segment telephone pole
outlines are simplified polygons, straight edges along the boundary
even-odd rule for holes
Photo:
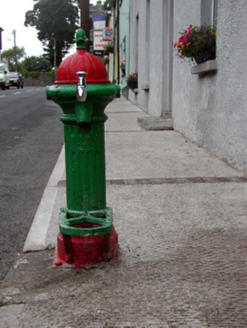
[[[80,0],[80,21],[81,29],[83,29],[85,31],[86,35],[87,38],[90,39],[90,27],[89,10],[89,0]],[[90,49],[90,43],[88,42],[86,46],[88,52]]]
[[[54,48],[53,46],[54,54],[54,65],[55,77],[56,75],[57,70],[56,55],[56,39],[54,36]]]
[[[18,70],[17,62],[17,58],[16,43],[16,30],[13,30],[14,40],[14,49],[15,63],[15,67],[17,73]]]
[[[1,62],[1,57],[2,43],[2,31],[4,31],[0,26],[0,64]]]

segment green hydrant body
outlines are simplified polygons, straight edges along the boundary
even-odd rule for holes
[[[91,123],[84,126],[81,126],[77,124],[71,124],[64,115],[62,119],[64,125],[66,162],[67,192],[67,205],[68,209],[76,211],[92,211],[101,210],[106,208],[106,193],[105,170],[104,136],[104,124],[107,118],[103,113],[103,110],[99,104],[94,104],[93,114],[91,119]]]

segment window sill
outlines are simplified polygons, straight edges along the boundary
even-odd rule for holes
[[[199,74],[197,75],[205,74],[211,72],[216,72],[217,70],[217,61],[215,60],[211,60],[204,63],[195,65],[196,66],[191,67],[191,74]]]
[[[142,88],[142,90],[147,91],[149,91],[149,85],[143,85]]]

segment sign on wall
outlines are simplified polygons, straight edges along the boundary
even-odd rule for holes
[[[93,50],[95,55],[102,55],[106,45],[108,42],[103,40],[103,30],[105,27],[105,16],[93,16],[94,29],[93,36]]]
[[[103,30],[103,40],[106,41],[112,41],[113,37],[113,29],[110,27],[105,27]]]
[[[94,51],[104,51],[105,47],[108,43],[108,41],[104,41],[103,38],[103,31],[101,30],[97,30],[99,31],[94,31]]]

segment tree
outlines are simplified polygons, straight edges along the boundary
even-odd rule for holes
[[[103,7],[104,10],[109,10],[110,8],[109,0],[105,0],[102,7]]]
[[[9,64],[9,70],[12,71],[16,71],[15,60],[15,47],[8,49],[2,51],[1,56],[7,58],[8,58]],[[24,47],[20,47],[16,46],[16,51],[17,63],[18,71],[19,71],[21,66],[20,61],[20,59],[24,57],[26,55]]]
[[[38,38],[42,43],[52,66],[54,65],[54,44],[56,47],[56,65],[58,66],[62,60],[63,55],[67,53],[69,49],[74,42],[73,41],[76,29],[78,29],[78,7],[73,4],[77,4],[77,0],[41,0],[33,6],[33,10],[25,12],[25,26],[34,26],[38,31]]]
[[[52,67],[49,61],[43,56],[33,56],[29,57],[26,57],[22,62],[23,65],[27,72],[48,72],[52,70]]]

